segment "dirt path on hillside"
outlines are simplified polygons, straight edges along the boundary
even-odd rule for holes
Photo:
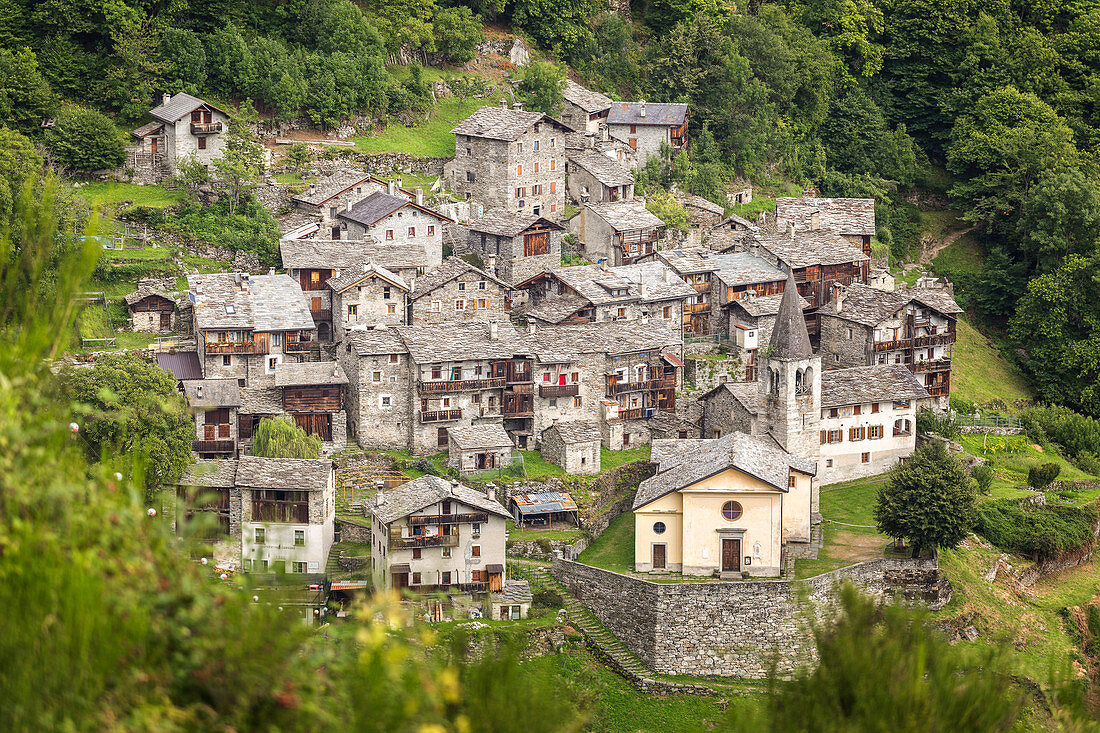
[[[949,246],[963,236],[976,229],[972,226],[966,228],[954,231],[948,234],[941,240],[932,239],[927,247],[922,248],[922,254],[919,260],[919,264],[928,264],[938,255],[940,251]]]

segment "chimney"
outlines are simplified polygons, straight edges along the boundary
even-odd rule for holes
[[[644,119],[646,116],[646,102],[644,99],[640,101],[640,107],[639,116]]]
[[[671,270],[666,267],[663,271],[663,277],[665,284],[670,284],[673,282],[672,278],[673,274]]]
[[[836,313],[841,313],[843,307],[845,295],[845,288],[839,283],[834,283],[833,288],[833,299],[836,305]]]
[[[203,395],[203,385],[200,384],[196,386],[196,396],[201,398]]]
[[[396,189],[394,181],[392,179],[387,181],[387,194],[392,196],[395,195],[395,189]]]
[[[314,183],[310,182],[308,190],[310,195],[314,195],[316,187]]]
[[[384,493],[384,489],[380,485],[376,494],[376,505],[381,506],[384,502],[385,497]]]
[[[508,105],[506,99],[502,97],[499,102],[499,106],[503,109],[507,109]]]
[[[605,124],[600,124],[599,129],[599,138],[601,142],[608,142],[610,138],[609,133],[609,127]]]
[[[496,340],[498,337],[498,323],[495,321],[490,321],[488,324],[488,332],[490,340]]]
[[[418,186],[415,189],[415,203],[419,206],[423,206],[424,197],[424,193],[422,188]]]
[[[170,102],[172,97],[169,93],[165,92],[162,96],[162,102],[165,106],[166,105]]]
[[[527,334],[535,334],[537,329],[536,328],[536,323],[534,318],[529,317],[527,320]]]
[[[268,276],[272,276],[276,274],[276,270],[274,267],[270,267],[268,271]]]
[[[522,103],[518,101],[517,101],[512,104],[512,109],[515,111],[522,111]]]
[[[644,298],[648,297],[649,293],[649,288],[647,283],[641,282],[639,285],[639,296],[644,299]]]
[[[402,178],[400,177],[396,177],[395,185],[396,189],[401,189],[403,185]]]

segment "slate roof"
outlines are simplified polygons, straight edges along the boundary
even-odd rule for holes
[[[176,303],[176,298],[172,295],[164,291],[146,286],[141,286],[135,291],[125,296],[124,300],[128,306],[132,306],[148,297],[159,297]]]
[[[658,252],[658,258],[666,263],[678,273],[685,274],[711,272],[728,286],[782,281],[786,279],[787,273],[763,259],[745,252],[718,253],[704,247],[693,247],[673,250],[663,250]]]
[[[330,385],[343,385],[348,384],[348,380],[339,362],[304,362],[298,363],[285,362],[276,364],[274,371],[275,387],[286,387]]]
[[[578,421],[559,422],[552,425],[544,431],[544,434],[553,430],[565,444],[571,444],[603,441],[599,425],[595,420],[580,420]]]
[[[595,305],[620,302],[655,302],[694,296],[696,291],[662,262],[656,261],[604,268],[600,265],[591,265],[551,268],[551,274]],[[626,289],[626,295],[612,295],[612,290]],[[642,298],[641,288],[644,283],[647,294]]]
[[[177,485],[185,487],[223,488],[233,488],[235,483],[238,461],[234,459],[221,459],[219,460],[199,460],[187,468],[179,480]]]
[[[280,254],[285,269],[344,269],[371,262],[392,270],[427,267],[431,265],[428,254],[423,245],[414,243],[379,242],[371,236],[363,240],[280,240]]]
[[[451,133],[507,141],[515,141],[536,123],[546,121],[564,130],[572,129],[544,113],[511,109],[497,106],[484,106],[451,130]]]
[[[131,135],[138,139],[143,138],[152,133],[162,128],[164,123],[159,121],[153,121],[131,131]]]
[[[196,351],[185,351],[183,352],[157,353],[156,358],[159,367],[170,373],[178,380],[202,379],[202,369]]]
[[[481,217],[471,221],[467,228],[471,231],[482,232],[512,238],[537,223],[541,223],[554,229],[561,230],[561,226],[557,223],[542,217],[513,210],[501,208],[487,210]]]
[[[866,326],[872,327],[893,317],[910,303],[914,301],[948,315],[958,314],[961,310],[948,291],[941,289],[918,290],[905,288],[893,291],[885,291],[858,283],[853,283],[845,288],[841,303],[834,298],[819,309],[820,314],[836,317]]]
[[[495,284],[502,289],[508,290],[510,286],[505,282],[458,257],[450,257],[437,267],[417,279],[409,296],[414,300],[420,298],[462,275],[470,272],[474,273],[481,279]]]
[[[682,345],[681,339],[670,332],[666,325],[652,322],[647,324],[628,321],[597,322],[540,329],[528,337],[533,352],[543,363],[567,363],[576,360],[579,354],[601,353],[613,355],[655,350],[677,351]]]
[[[605,186],[612,187],[627,185],[635,183],[635,179],[630,170],[617,161],[600,152],[590,149],[585,149],[578,152],[571,152],[568,157],[569,164],[584,169]]]
[[[950,291],[945,288],[910,288],[899,291],[909,295],[915,300],[944,314],[956,314],[962,311]]]
[[[640,199],[613,201],[585,205],[585,209],[600,217],[616,231],[621,232],[665,226],[664,221],[647,210],[644,202]]]
[[[621,125],[625,124],[646,125],[678,126],[686,122],[688,111],[688,105],[679,103],[660,103],[646,102],[646,117],[641,117],[641,102],[612,102],[607,122],[611,125]]]
[[[432,475],[426,475],[403,484],[395,489],[382,491],[383,501],[380,505],[376,496],[371,506],[372,514],[386,525],[445,499],[452,499],[481,510],[507,518],[512,517],[500,503],[484,494],[455,481],[453,483]]]
[[[337,217],[360,224],[366,227],[372,226],[406,206],[417,209],[444,222],[454,222],[448,217],[425,206],[419,206],[414,202],[403,196],[391,195],[383,191],[377,191],[356,203],[346,211],[338,212]]]
[[[275,415],[284,412],[281,390],[275,387],[272,381],[265,380],[263,383],[251,385],[241,388],[241,405],[238,412],[248,415]],[[251,378],[252,383],[258,381]]]
[[[351,169],[342,169],[313,184],[303,192],[292,196],[290,200],[315,206],[320,206],[332,198],[365,181],[372,180],[372,176],[359,170]]]
[[[298,459],[243,456],[238,459],[236,482],[238,486],[251,488],[268,489],[321,491],[328,487],[333,465],[332,460],[322,459]]]
[[[150,115],[157,119],[165,122],[174,123],[198,107],[204,105],[227,116],[229,115],[219,108],[205,101],[185,93],[181,92],[170,97],[169,101],[156,107],[150,111]]]
[[[758,226],[752,222],[736,214],[731,214],[714,226],[715,228],[724,227],[735,224],[751,231],[758,231]]]
[[[237,379],[196,379],[196,380],[182,380],[184,392],[189,404],[193,408],[206,408],[239,407],[241,403],[241,392]]]
[[[381,354],[401,354],[408,353],[408,350],[399,336],[391,329],[356,329],[348,329],[345,333],[345,344],[354,351],[357,356],[365,356]]]
[[[286,274],[249,276],[238,273],[188,275],[189,289],[195,297],[194,311],[198,330],[253,330],[259,332],[294,330],[312,330],[315,325],[302,293],[299,283]],[[236,277],[242,277],[240,285],[236,281]]]
[[[837,233],[829,230],[820,229],[809,231],[800,231],[792,236],[788,234],[757,234],[754,240],[762,247],[776,256],[788,266],[794,268],[801,268],[816,265],[831,265],[865,261],[871,259],[859,248],[854,246]]]
[[[653,450],[659,459],[658,473],[641,482],[632,509],[637,509],[663,496],[691,485],[730,468],[734,468],[757,478],[783,493],[788,492],[788,476],[791,469],[812,475],[816,475],[816,466],[814,462],[787,453],[766,438],[735,432],[721,438],[685,441],[660,439],[653,441]],[[670,446],[657,444],[688,442],[688,446]]]
[[[821,375],[821,406],[827,408],[875,402],[924,399],[930,395],[904,364],[886,364],[823,371]]]
[[[697,208],[710,213],[715,214],[721,217],[725,215],[725,208],[702,197],[696,195],[692,195],[685,198],[682,202],[684,206],[689,207]]]
[[[359,267],[352,266],[347,268],[339,275],[328,279],[325,284],[335,292],[340,292],[370,277],[379,277],[391,283],[402,290],[408,291],[409,287],[405,280],[388,269],[372,262],[368,262]]]
[[[746,410],[751,415],[759,415],[764,409],[763,401],[760,392],[760,386],[758,382],[726,382],[704,394],[702,398],[707,398],[720,390],[726,391],[736,399]]]
[[[875,200],[863,198],[821,198],[805,197],[801,198],[781,197],[776,200],[776,221],[785,221],[798,223],[807,222],[811,214],[818,213],[819,224],[822,228],[831,229],[841,234],[867,236],[876,235],[875,216]]]
[[[771,335],[770,344],[773,358],[788,360],[802,360],[810,358],[812,354],[805,318],[799,303],[800,299],[793,275],[789,274]]]
[[[580,296],[571,294],[565,294],[548,298],[538,305],[527,309],[524,314],[527,318],[532,318],[547,324],[557,325],[581,309],[586,307],[590,304],[588,300]]]
[[[513,443],[501,423],[486,423],[455,427],[448,430],[448,436],[460,450],[471,450],[475,449],[513,447]]]
[[[518,494],[512,496],[511,500],[519,510],[520,515],[551,513],[577,511],[578,507],[572,496],[565,492],[543,492],[541,493]]]
[[[533,600],[533,595],[528,581],[524,580],[505,580],[502,585],[501,591],[491,593],[491,603],[496,604],[508,604],[519,605],[531,603]]]
[[[765,296],[748,296],[728,303],[729,307],[738,307],[742,309],[751,317],[778,315],[783,296],[783,293]],[[810,307],[810,303],[803,297],[799,295],[798,304],[800,309],[805,310]]]
[[[399,326],[394,328],[408,350],[414,362],[419,363],[488,359],[509,359],[517,355],[530,354],[530,349],[513,326],[506,322],[495,323],[497,338],[490,338],[490,324],[481,322],[465,322],[444,325],[414,326]]]
[[[610,98],[596,91],[588,89],[567,78],[563,93],[564,99],[589,113],[599,112],[607,109],[614,103]]]

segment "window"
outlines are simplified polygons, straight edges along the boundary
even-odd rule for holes
[[[442,378],[442,367],[438,365],[433,365],[431,369],[431,379],[437,380]]]
[[[199,137],[198,140],[198,146],[197,146],[199,150],[203,150],[207,149],[207,141],[205,137]]]
[[[385,239],[388,240],[392,241],[394,238],[394,230],[390,229],[385,230]]]
[[[556,204],[553,204],[553,202],[550,206],[550,211],[552,212],[556,212]],[[552,187],[553,189],[553,184]]]
[[[383,286],[383,299],[391,299],[392,294],[390,286]]]
[[[489,301],[486,299],[480,298],[482,299],[477,299],[477,308],[484,309],[488,308]]]
[[[441,301],[431,301],[431,312],[441,312]]]
[[[292,573],[307,573],[307,563],[303,562],[292,562]]]
[[[396,312],[396,308],[395,304],[389,304],[387,307],[388,311],[387,309],[388,314],[395,314]]]
[[[357,316],[357,305],[348,305],[347,308],[348,317],[353,318]]]
[[[861,463],[865,464],[870,462],[870,453],[868,452],[863,452],[861,455]]]
[[[833,459],[827,459],[826,462],[826,467],[830,468],[833,467]]]
[[[475,182],[475,176],[474,172],[470,171],[466,171],[466,176],[467,182]]]
[[[410,226],[407,231],[408,237],[412,238],[416,236],[416,233],[415,226]]]
[[[668,320],[671,316],[671,306],[663,306],[663,318]]]
[[[857,416],[862,414],[862,405],[858,404],[853,407],[853,415]]]
[[[471,553],[472,557],[481,557],[481,549],[480,545],[473,545],[471,548]]]
[[[839,415],[839,408],[831,408],[829,411],[829,417],[832,418],[837,418]]]
[[[789,474],[788,483],[788,488],[795,488],[796,484],[796,479],[793,473]]]
[[[451,558],[451,547],[443,547],[441,551],[441,558]]]
[[[849,441],[854,442],[864,440],[866,437],[866,427],[854,427],[849,429]]]
[[[381,381],[382,377],[382,371],[374,371],[372,375],[372,381],[377,383]]]
[[[847,328],[847,337],[849,340],[853,339],[853,329],[851,328]]]
[[[823,444],[829,444],[842,442],[843,438],[843,434],[840,429],[835,430],[821,431],[820,436],[820,442]]]
[[[904,409],[910,406],[910,400],[894,400],[893,405],[894,409]]]
[[[873,402],[875,403],[871,403],[871,413],[877,413],[880,411],[880,407],[878,402]]]
[[[533,148],[536,152],[540,150],[540,140],[535,140],[534,143],[534,148]],[[538,169],[537,166],[537,162],[536,164],[536,173]]]
[[[412,553],[412,559],[422,559],[422,548],[413,548]]]
[[[532,191],[531,189],[532,196],[537,196],[542,194],[542,184],[537,184],[532,186]]]
[[[282,345],[282,333],[278,332],[274,332],[272,335],[272,345],[279,347]]]
[[[550,146],[552,149],[556,147],[556,138],[551,137],[553,138],[550,138]]]
[[[556,168],[556,160],[552,159],[550,162],[550,170],[555,172]]]
[[[636,125],[631,123],[630,128],[630,134],[636,134]]]
[[[522,164],[518,164],[520,165],[517,165],[517,175],[522,175],[523,173],[523,168]]]
[[[662,522],[659,521],[654,523],[653,528],[653,532],[658,535],[663,534],[666,530],[666,525]]]
[[[411,585],[420,585],[422,582],[422,576],[420,572],[413,572],[412,575]]]
[[[521,620],[521,606],[517,605],[511,605],[511,620]]]
[[[734,521],[740,518],[744,512],[741,504],[735,501],[728,501],[723,504],[721,511],[723,518],[729,521]]]
[[[294,546],[301,547],[305,546],[305,530],[294,530]]]
[[[552,182],[548,185],[550,185],[550,192],[551,194],[556,193],[556,182]]]
[[[443,571],[441,574],[441,583],[444,585],[449,585],[451,582],[451,571]]]
[[[461,299],[457,299],[455,302],[455,311],[462,311],[465,307],[465,301]]]
[[[435,233],[435,226],[430,224],[427,228],[427,235],[432,237]]]
[[[463,282],[458,282],[457,284],[457,288],[460,292],[465,290],[465,283]]]
[[[231,366],[232,360],[231,356],[229,355],[223,355],[223,357],[222,362],[223,366]]]
[[[486,288],[486,282],[484,281],[479,281],[478,284],[478,289],[481,290],[485,290]]]
[[[265,544],[265,536],[266,532],[265,528],[254,528],[254,540],[255,544]]]
[[[539,172],[539,163],[535,161],[533,170],[534,174]],[[537,146],[537,142],[536,140],[536,144]]]
[[[481,535],[480,523],[472,523],[472,538],[479,538]]]
[[[881,439],[883,436],[883,425],[876,425],[868,427],[869,435],[869,439]]]
[[[578,383],[579,379],[579,373],[574,371],[571,375],[571,382],[574,383]]]
[[[579,396],[575,396],[574,399],[574,407],[578,408],[582,406],[582,398]]]
[[[389,362],[392,363],[397,363],[398,361],[398,355],[396,354],[393,354],[389,355]]]
[[[380,395],[380,407],[390,407],[392,404],[392,396],[387,394],[385,395]]]

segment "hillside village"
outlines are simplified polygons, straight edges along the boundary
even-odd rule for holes
[[[259,120],[194,88],[157,91],[140,125],[128,131],[124,162],[76,181],[73,195],[106,218],[78,241],[103,247],[70,342],[56,369],[65,381],[129,357],[156,369],[182,407],[190,451],[177,475],[145,499],[149,520],[166,521],[208,581],[246,587],[251,597],[344,644],[343,630],[376,617],[387,590],[407,615],[447,634],[460,630],[517,633],[534,661],[571,648],[604,674],[603,691],[625,681],[629,697],[683,705],[684,725],[713,727],[712,701],[759,693],[758,680],[793,675],[816,661],[803,619],[807,604],[838,604],[848,583],[882,603],[896,598],[922,608],[945,639],[977,648],[1008,638],[1020,654],[1012,673],[1043,686],[1040,660],[1072,658],[1081,678],[1098,680],[1092,613],[1100,587],[1091,568],[1100,469],[1091,453],[1025,412],[1045,409],[1018,369],[974,323],[975,275],[965,260],[976,248],[969,224],[953,217],[916,253],[885,245],[882,198],[825,195],[811,183],[756,183],[739,174],[702,195],[673,173],[704,142],[692,103],[617,99],[566,76],[554,113],[526,109],[521,71],[543,55],[507,33],[481,45],[460,71],[432,85],[433,104],[459,104],[444,133],[448,155],[414,155],[407,141],[442,122],[438,109],[406,125],[349,118],[334,126]],[[899,472],[941,449],[984,513],[952,543],[926,543],[889,531],[876,502]],[[1073,527],[1014,532],[1006,517],[1039,512]],[[233,245],[202,233],[200,216],[242,227]],[[83,418],[73,418],[72,434],[86,441]],[[247,158],[255,176],[226,166]]]

